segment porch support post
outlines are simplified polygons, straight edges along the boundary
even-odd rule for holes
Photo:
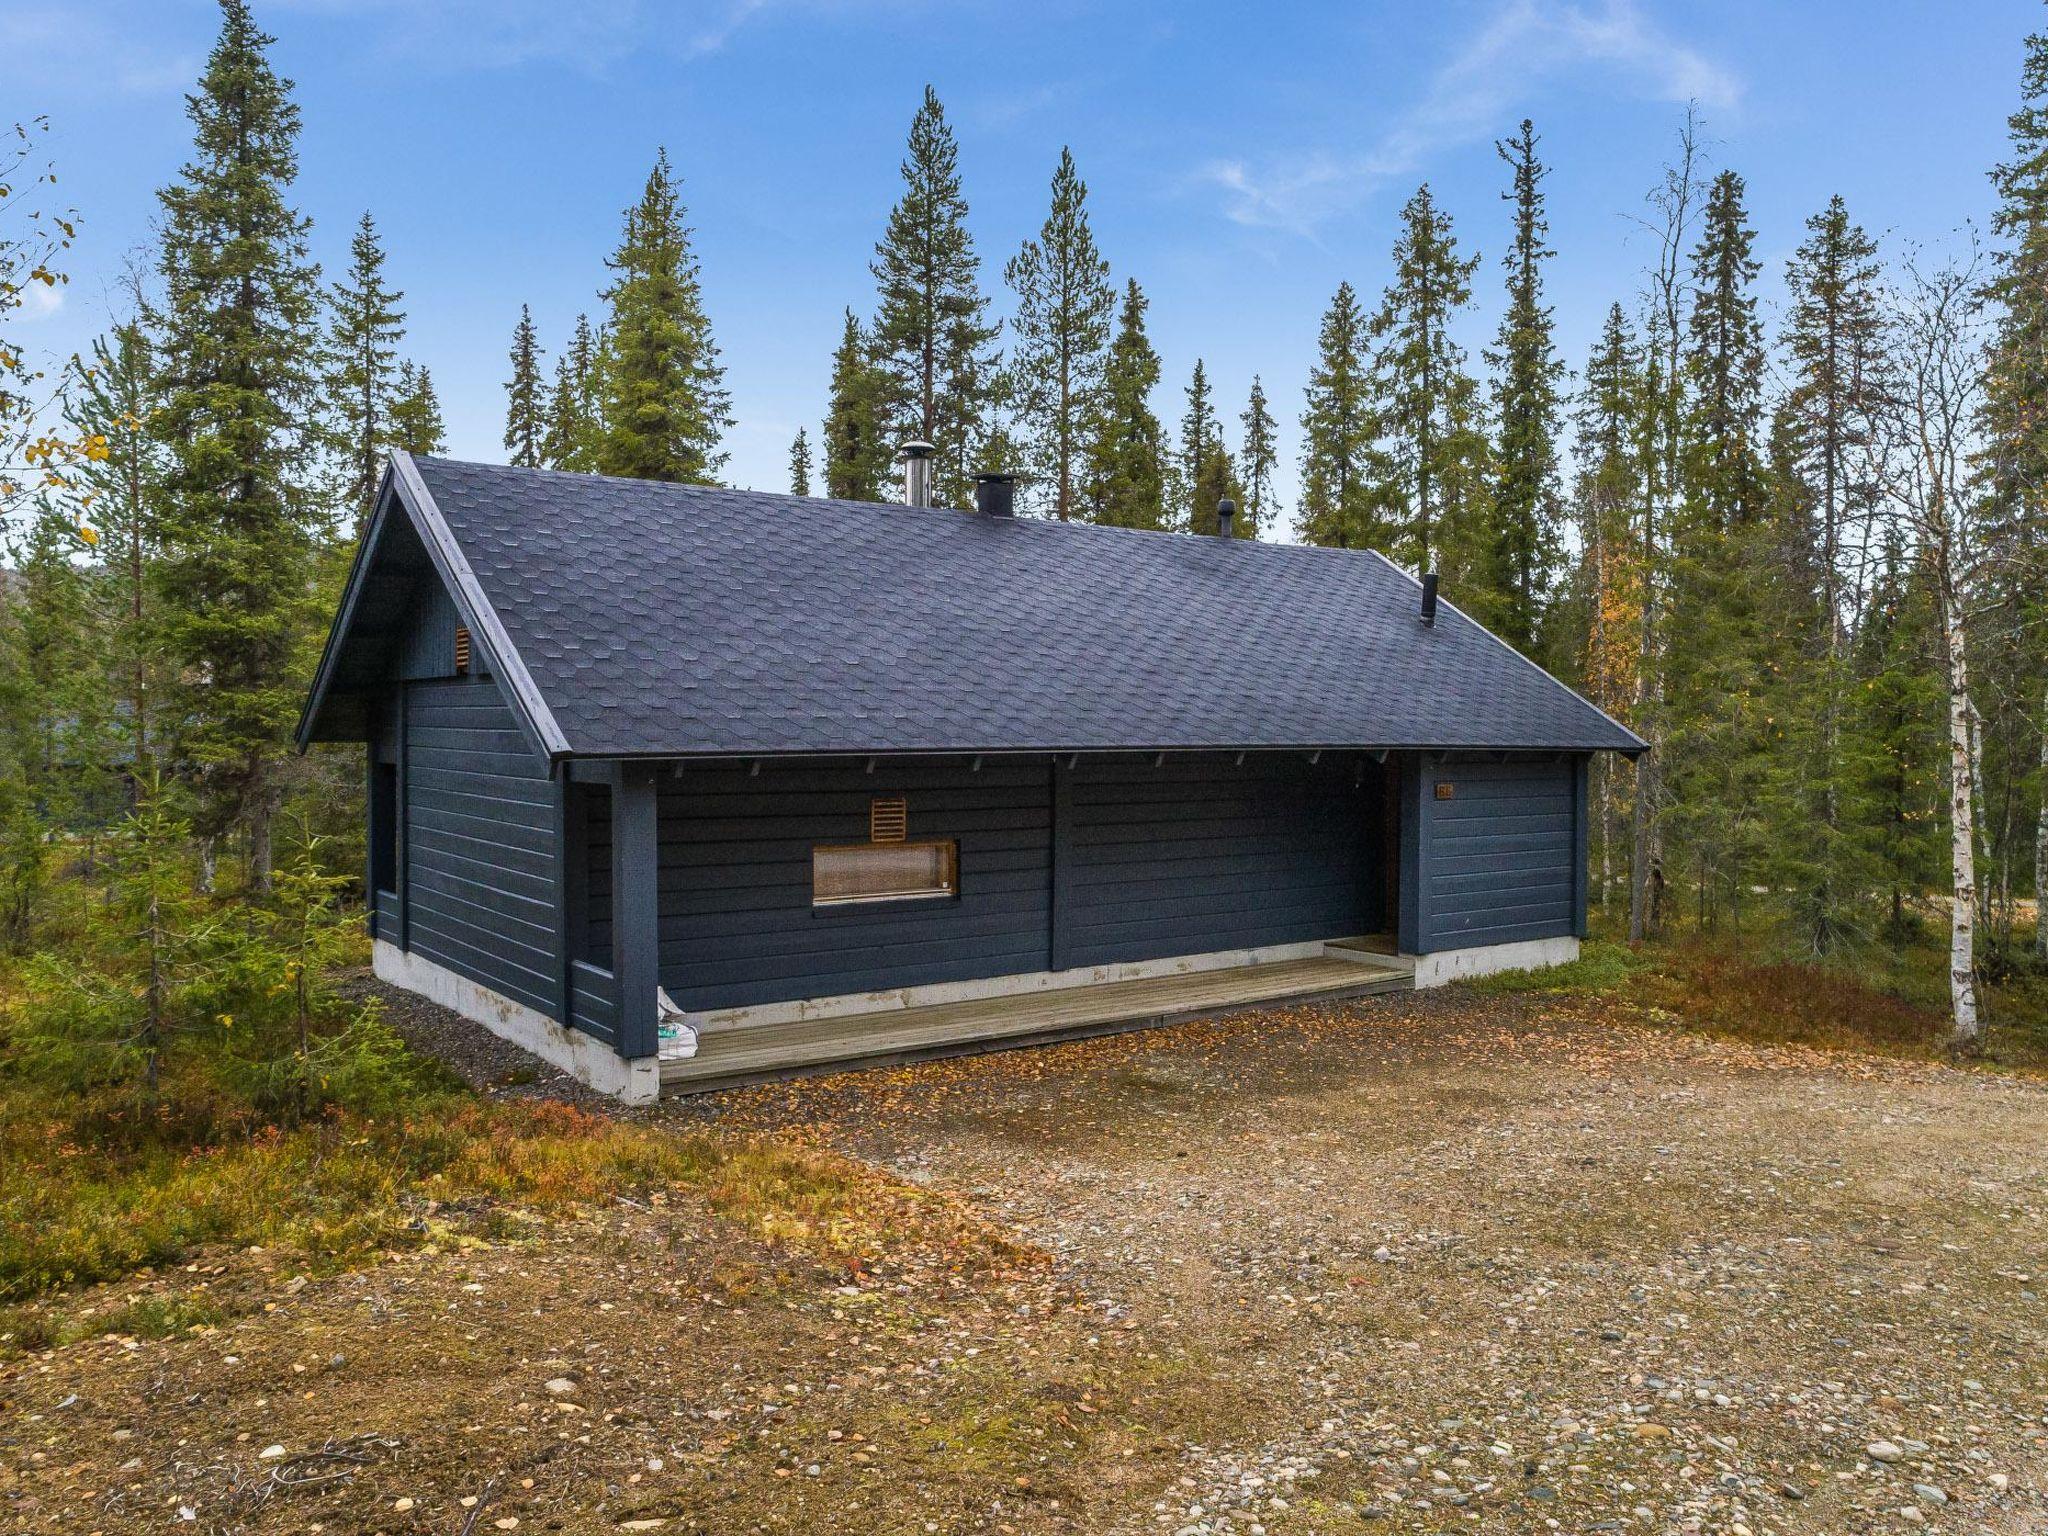
[[[1414,955],[1425,953],[1427,898],[1425,887],[1429,858],[1429,826],[1431,807],[1427,781],[1433,764],[1428,754],[1414,750],[1398,758],[1400,848],[1398,880],[1397,946],[1400,953]]]
[[[1582,940],[1588,936],[1590,815],[1589,784],[1590,755],[1582,753],[1572,757],[1573,795],[1573,857],[1571,890],[1573,934]]]
[[[613,832],[611,849],[612,969],[618,991],[616,1048],[619,1055],[630,1060],[655,1056],[658,1051],[657,991],[659,986],[658,923],[658,820],[654,767],[643,763],[621,763],[613,789]]]

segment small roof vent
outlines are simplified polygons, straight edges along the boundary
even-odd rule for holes
[[[454,631],[453,644],[453,666],[456,676],[466,676],[471,672],[472,652],[471,630],[464,626],[457,626]]]
[[[975,476],[975,499],[977,511],[984,515],[996,517],[1011,517],[1014,512],[1014,494],[1017,476],[1007,473],[980,473]]]

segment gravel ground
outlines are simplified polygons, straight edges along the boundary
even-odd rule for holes
[[[961,1189],[1045,1248],[1101,1307],[1184,1344],[1230,1392],[1237,1423],[1226,1442],[1182,1445],[1172,1486],[1104,1528],[1181,1533],[1375,1530],[2040,1531],[2048,1528],[2048,1092],[2038,1083],[1876,1058],[1764,1049],[1617,1024],[1596,1004],[1446,994],[1286,1013],[1012,1059],[763,1090],[724,1105],[728,1120],[805,1124],[902,1174]]]
[[[0,1368],[0,1526],[27,1531],[963,1531],[1275,1536],[1314,1532],[2043,1532],[2048,1519],[2048,1085],[1924,1064],[1738,1045],[1630,1023],[1606,1003],[1451,992],[1279,1011],[1059,1047],[753,1089],[636,1112],[681,1127],[784,1134],[845,1151],[1025,1238],[1043,1258],[999,1273],[916,1243],[881,1275],[824,1274],[684,1203],[613,1212],[485,1249],[410,1255],[362,1275],[306,1283],[242,1255],[211,1283],[243,1300],[235,1321],[164,1342],[109,1338]],[[501,1093],[550,1091],[517,1057],[465,1038],[459,1067]],[[474,1033],[408,1001],[396,1022],[421,1044]],[[278,1464],[347,1471],[330,1485],[265,1491]],[[357,1464],[297,1459],[374,1434]]]

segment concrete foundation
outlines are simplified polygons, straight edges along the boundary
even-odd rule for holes
[[[1511,970],[1541,969],[1574,961],[1580,954],[1580,939],[1567,936],[1437,952],[1415,957],[1414,986],[1419,989]]]
[[[659,1058],[624,1059],[602,1041],[568,1028],[525,1005],[509,999],[453,971],[381,940],[373,941],[373,967],[379,979],[418,994],[486,1027],[494,1034],[530,1052],[596,1090],[630,1103],[651,1103],[660,1095]]]

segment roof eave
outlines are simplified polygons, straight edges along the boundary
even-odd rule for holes
[[[294,737],[298,752],[306,750],[332,682],[378,544],[395,504],[403,507],[436,570],[483,653],[490,674],[502,684],[522,729],[538,752],[552,763],[570,756],[569,743],[445,521],[409,452],[392,450],[382,479],[374,510],[358,546],[343,596]]]

